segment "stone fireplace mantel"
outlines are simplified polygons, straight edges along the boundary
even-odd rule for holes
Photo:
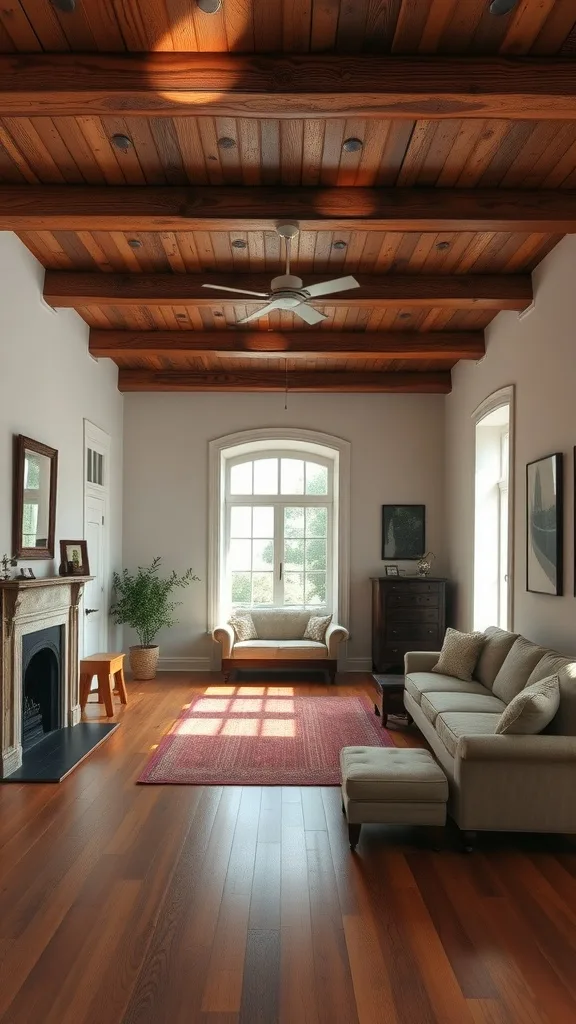
[[[71,728],[80,722],[81,712],[79,702],[79,622],[78,611],[85,583],[92,577],[67,576],[36,579],[0,580],[1,619],[0,624],[0,776],[6,778],[22,765],[22,636],[52,626],[63,626],[63,647],[61,701],[61,723]]]

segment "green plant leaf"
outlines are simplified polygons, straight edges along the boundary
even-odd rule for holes
[[[199,579],[190,567],[180,577],[174,569],[167,578],[160,578],[161,556],[156,556],[150,565],[145,567],[139,566],[135,573],[131,573],[125,568],[119,573],[113,572],[114,602],[110,611],[116,625],[126,624],[135,630],[142,646],[152,646],[161,629],[170,627],[177,622],[173,611],[182,603],[171,600],[172,592],[177,588],[182,588]]]

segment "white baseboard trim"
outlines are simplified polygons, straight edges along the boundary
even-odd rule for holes
[[[370,657],[352,657],[345,660],[343,665],[338,667],[340,672],[372,672],[372,661]]]
[[[209,657],[160,657],[158,664],[159,671],[169,672],[174,671],[208,672],[213,671],[211,660]]]

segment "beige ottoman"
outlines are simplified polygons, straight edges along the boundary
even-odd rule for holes
[[[446,805],[448,797],[448,783],[443,771],[428,751],[422,749],[355,746],[343,748],[340,755],[342,783],[342,806],[348,822],[350,846],[353,851],[359,840],[361,825],[365,823],[422,825],[434,827],[436,842],[438,837],[438,828],[444,826],[446,819]]]

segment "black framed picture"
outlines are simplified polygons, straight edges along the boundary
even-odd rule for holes
[[[526,509],[527,519],[526,536],[527,548],[526,589],[530,592],[560,596],[563,592],[563,453],[555,453],[527,464],[527,494]]]
[[[415,560],[419,559],[425,554],[425,505],[414,505],[382,505],[382,559]]]

